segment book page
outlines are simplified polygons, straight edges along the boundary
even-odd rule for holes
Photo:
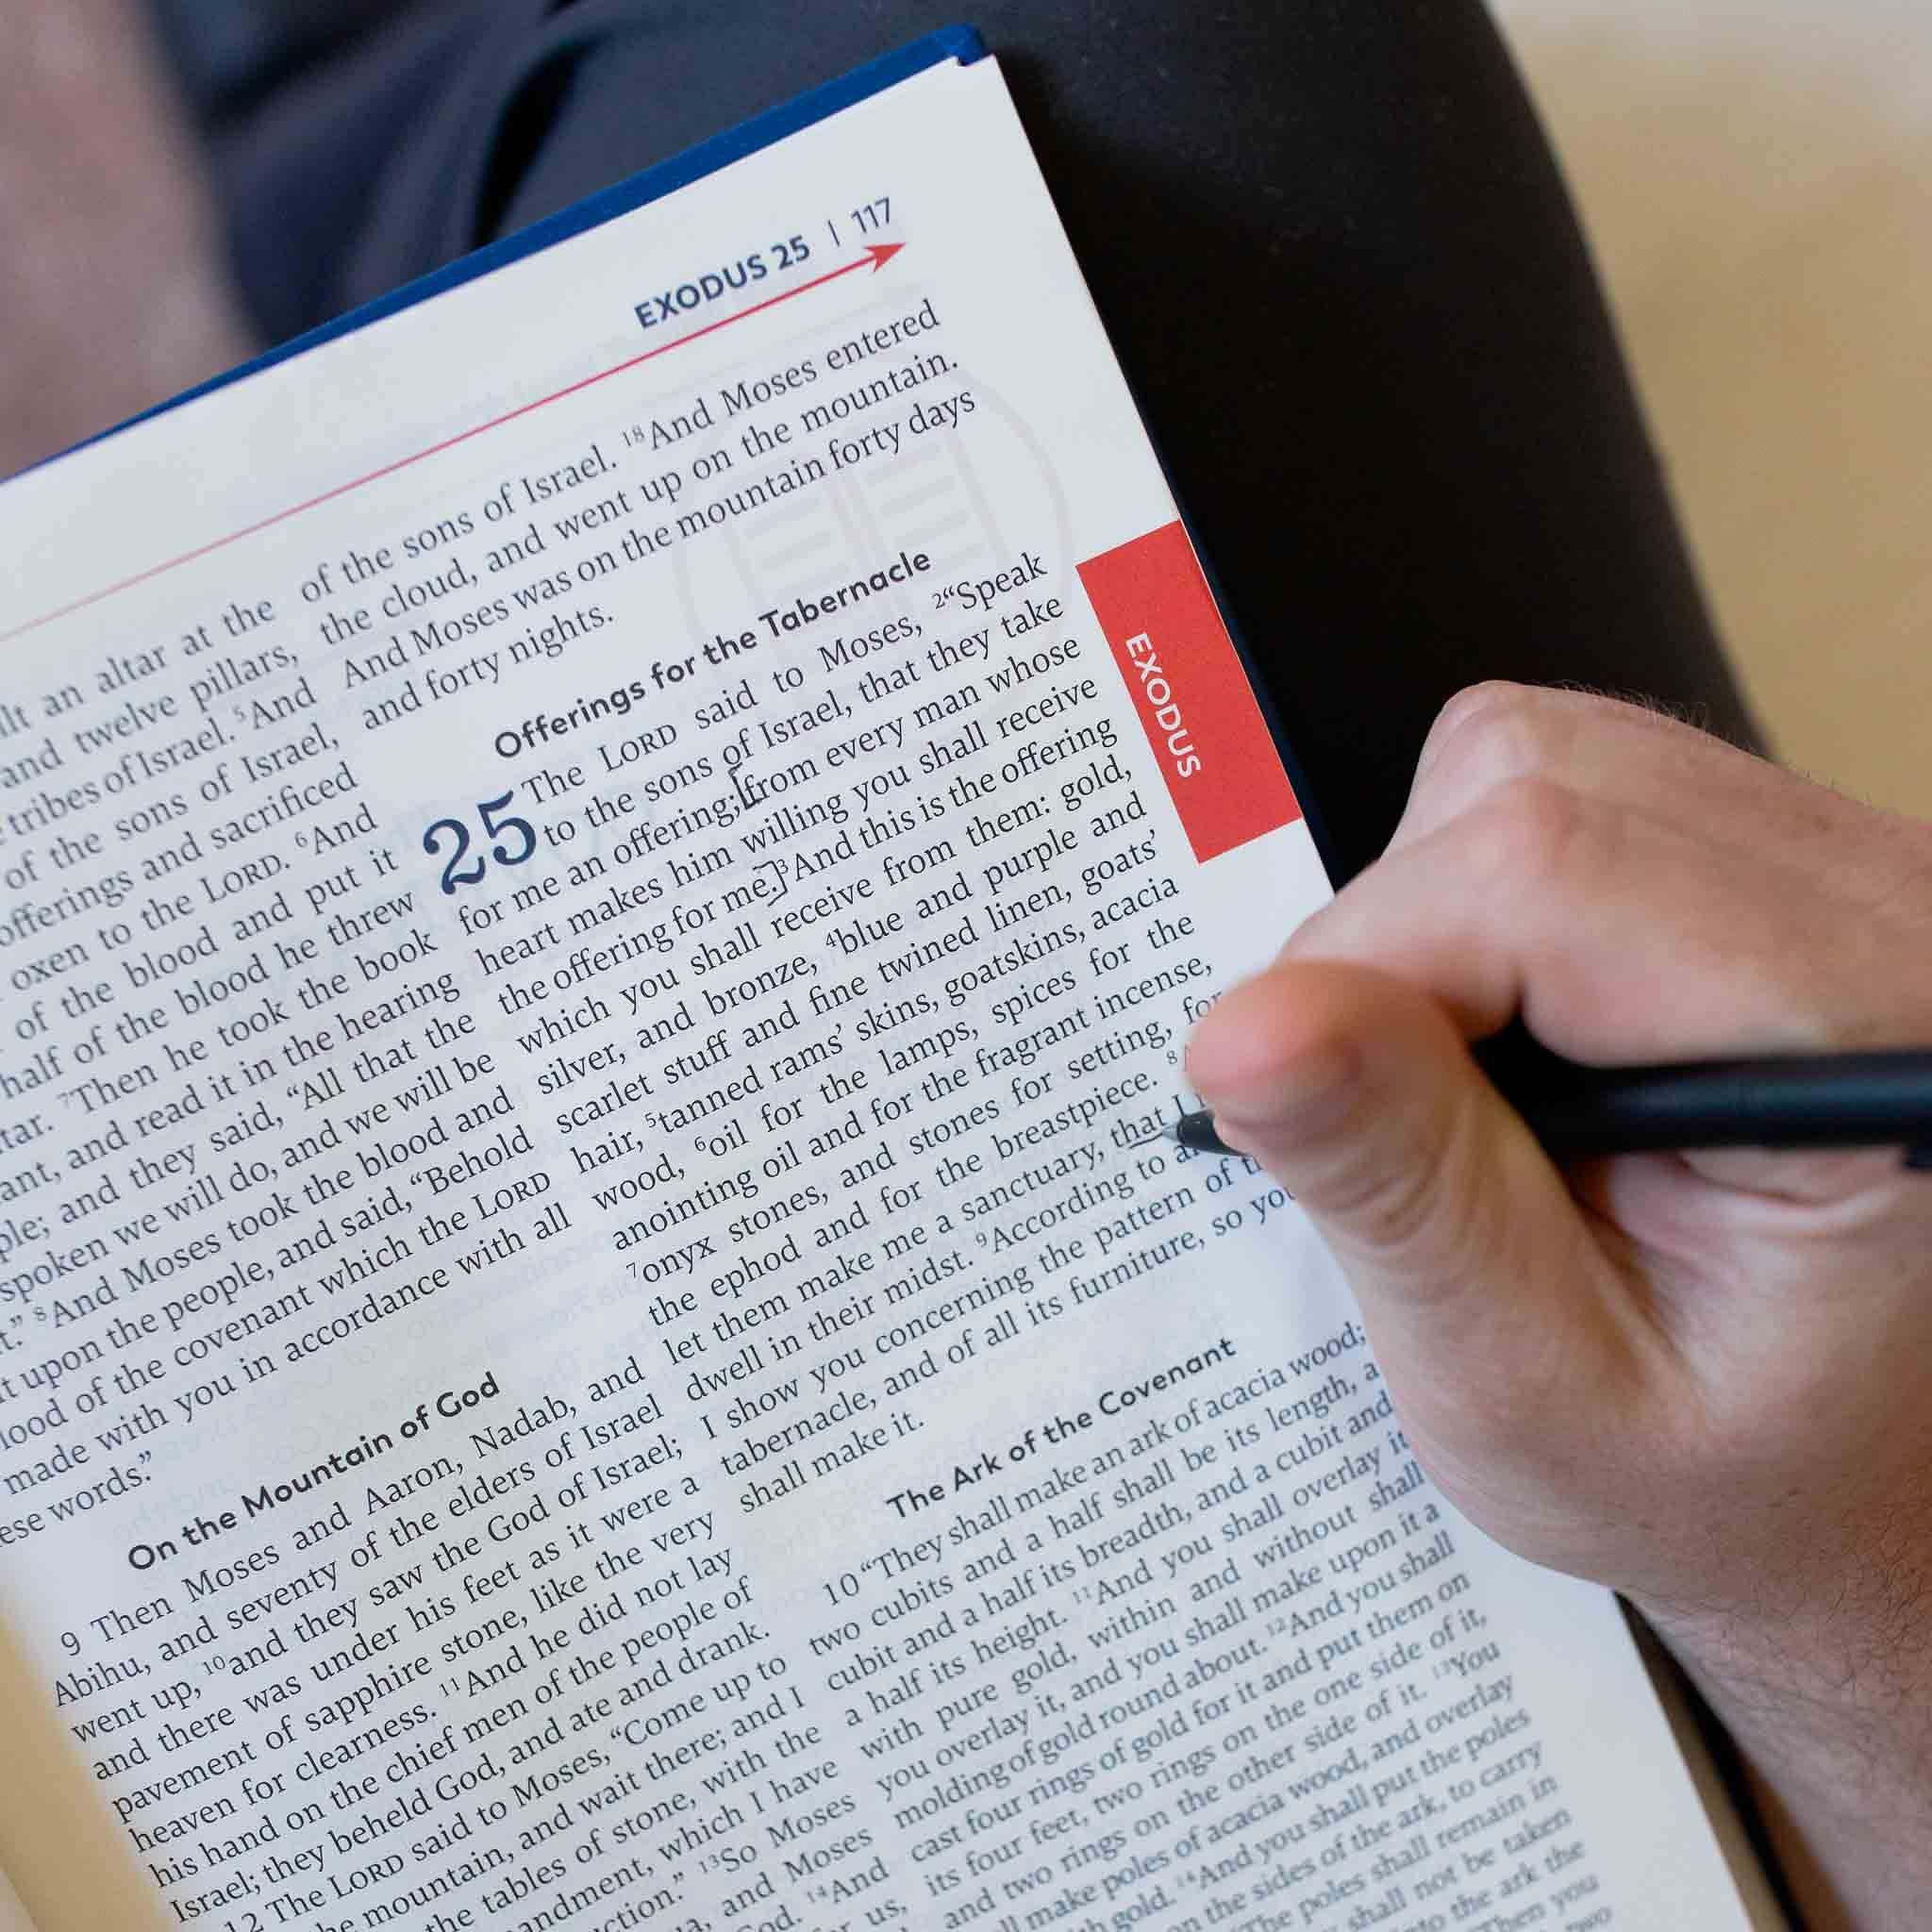
[[[20,1904],[17,1896],[4,1874],[0,1874],[0,1932],[34,1932],[34,1928]]]
[[[1741,1909],[1610,1597],[1507,1557],[1454,1515],[1414,1464],[1339,1274],[1291,1201],[1255,1166],[1144,1143],[1181,1105],[1180,1045],[1215,990],[1262,960],[1328,887],[992,63],[937,69],[675,194],[6,487],[0,779],[8,1031],[0,1045],[0,1606],[159,1922],[259,1928],[677,1926],[1741,1926]]]

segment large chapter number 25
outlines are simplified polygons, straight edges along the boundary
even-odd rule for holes
[[[500,865],[512,866],[525,862],[536,850],[537,833],[526,820],[505,812],[514,798],[514,790],[496,799],[475,804],[485,837],[499,841],[491,847],[491,856]],[[473,842],[470,827],[461,820],[447,816],[433,823],[424,834],[423,850],[439,857],[442,849],[441,833],[453,833],[456,844],[443,869],[440,887],[444,894],[453,894],[459,886],[478,885],[486,875],[487,864],[480,851],[467,868],[461,864]],[[520,839],[520,849],[507,849],[502,840],[506,833]]]

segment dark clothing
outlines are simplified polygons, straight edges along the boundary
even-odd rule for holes
[[[1286,725],[1344,873],[1373,858],[1393,827],[1426,726],[1453,691],[1481,677],[1573,682],[1658,696],[1743,743],[1753,729],[1713,633],[1571,208],[1519,78],[1477,0],[985,0],[970,15],[1001,59],[1081,262],[1241,633],[1274,672]],[[951,19],[927,0],[500,0],[498,5],[402,15],[380,40],[308,77],[226,138],[225,167],[241,267],[273,331],[287,334],[539,217]]]

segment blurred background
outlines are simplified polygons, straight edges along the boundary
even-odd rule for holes
[[[215,125],[231,122],[257,94],[321,56],[360,35],[373,22],[400,9],[396,0],[154,0],[154,11],[164,43],[203,118]]]
[[[1932,573],[1932,493],[1923,454],[1932,441],[1932,386],[1921,368],[1932,313],[1932,14],[1922,0],[1492,0],[1541,107],[1581,207],[1721,624],[1758,712],[1787,761],[1862,797],[1932,817],[1932,653],[1920,639]],[[316,169],[302,153],[252,152],[248,108],[267,86],[315,71],[318,58],[398,10],[391,0],[148,0],[202,131],[235,164],[272,171],[293,217],[325,175],[341,193],[360,193],[377,157]],[[276,335],[275,288],[299,298],[300,267],[239,262],[258,331]],[[420,0],[382,29],[435,37],[447,7]]]
[[[1785,760],[1874,802],[1932,815],[1932,10],[1920,0],[1491,0],[1518,53],[1582,208],[1720,624],[1753,698]]]

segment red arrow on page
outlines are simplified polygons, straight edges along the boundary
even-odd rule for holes
[[[870,243],[861,257],[659,345],[631,357],[549,393],[200,546],[97,591],[0,634],[1,645],[251,537],[624,374],[719,331],[860,271],[876,272],[905,248],[905,243]]]

